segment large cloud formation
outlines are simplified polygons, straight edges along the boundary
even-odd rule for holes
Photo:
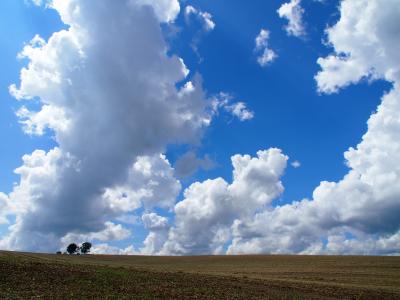
[[[255,212],[266,207],[284,191],[280,179],[286,167],[287,157],[278,149],[270,149],[265,151],[260,151],[253,158],[248,155],[236,155],[232,157],[233,171],[233,180],[231,185],[221,178],[193,183],[184,193],[184,200],[175,205],[175,226],[170,230],[168,238],[161,252],[171,254],[192,254],[223,253],[225,244],[230,240],[230,228],[236,218],[244,220],[252,217]]]
[[[368,121],[368,130],[357,147],[349,149],[344,155],[350,170],[340,182],[323,182],[315,189],[312,200],[305,200],[258,213],[252,221],[237,220],[233,227],[233,241],[227,253],[259,253],[263,252],[282,253],[337,253],[388,254],[400,253],[400,114],[400,41],[397,36],[400,31],[400,8],[398,0],[343,0],[340,7],[340,20],[332,27],[327,30],[328,41],[335,51],[331,56],[317,60],[322,69],[316,76],[319,91],[323,93],[331,93],[363,79],[384,79],[394,84],[392,90],[383,96],[381,105]]]
[[[179,11],[179,2],[175,0],[154,1],[150,0],[108,1],[55,0],[46,2],[47,6],[57,11],[68,29],[54,33],[47,42],[37,35],[19,55],[30,62],[21,72],[21,82],[19,87],[12,85],[9,90],[16,98],[27,103],[18,113],[25,130],[29,134],[44,134],[48,129],[53,132],[58,146],[47,152],[38,150],[23,157],[23,165],[15,172],[21,176],[21,181],[8,196],[14,205],[17,221],[11,228],[11,233],[1,243],[3,247],[30,250],[44,250],[53,240],[55,248],[66,234],[89,234],[103,231],[110,225],[109,220],[132,211],[142,204],[147,208],[173,206],[180,185],[173,177],[168,161],[159,155],[169,143],[186,143],[197,142],[204,128],[209,124],[211,117],[201,86],[189,82],[178,90],[176,83],[187,80],[188,71],[181,58],[169,55],[159,22],[172,22]],[[28,100],[37,100],[40,104],[39,110],[32,110]]]

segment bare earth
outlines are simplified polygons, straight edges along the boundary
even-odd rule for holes
[[[0,299],[69,299],[73,298],[84,299],[400,299],[400,257],[321,256],[214,256],[180,257],[112,256],[89,255],[85,256],[54,255],[6,252],[0,252]]]

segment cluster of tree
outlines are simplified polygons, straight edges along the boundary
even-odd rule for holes
[[[92,246],[93,245],[89,242],[85,242],[79,247],[77,244],[73,243],[69,244],[66,250],[68,254],[87,254],[89,253]]]

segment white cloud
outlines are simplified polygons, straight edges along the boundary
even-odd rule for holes
[[[180,5],[178,0],[129,0],[130,3],[135,5],[147,5],[153,8],[156,15],[161,22],[171,22],[175,20],[180,11]]]
[[[205,127],[210,124],[211,114],[201,86],[194,81],[189,89],[177,90],[176,83],[186,80],[188,71],[181,58],[168,54],[168,48],[161,31],[160,22],[172,22],[179,11],[179,2],[175,0],[153,1],[124,1],[100,2],[92,0],[53,0],[49,6],[58,12],[68,28],[55,33],[46,41],[37,36],[25,47],[20,56],[28,60],[28,65],[21,70],[19,86],[10,86],[10,92],[21,101],[38,99],[41,106],[36,112],[23,108],[18,112],[26,132],[30,134],[43,134],[46,129],[52,131],[58,146],[48,152],[38,151],[24,157],[24,164],[16,171],[21,177],[20,182],[9,196],[16,210],[16,224],[10,228],[11,232],[1,243],[12,249],[35,250],[50,250],[59,245],[60,239],[69,233],[90,234],[103,231],[110,220],[121,216],[141,205],[145,207],[171,207],[180,184],[173,178],[173,172],[166,160],[158,155],[170,143],[197,143]],[[124,190],[128,185],[129,200],[125,199]],[[111,198],[105,191],[115,192]],[[104,19],[113,19],[112,25]],[[166,194],[162,199],[158,193]]]
[[[134,248],[133,246],[129,246],[123,249],[120,248],[115,246],[112,246],[106,243],[102,243],[100,244],[94,244],[90,252],[93,254],[97,254],[118,255],[141,255]]]
[[[274,51],[269,48],[269,43],[270,33],[269,31],[265,29],[261,29],[261,30],[258,36],[256,37],[255,42],[256,46],[255,51],[259,53],[260,53],[260,55],[257,59],[258,63],[263,67],[269,64],[274,61],[277,57],[277,55]]]
[[[0,224],[7,224],[8,222],[7,217],[6,219],[7,214],[11,213],[11,211],[9,211],[8,203],[9,201],[8,196],[5,194],[0,192]]]
[[[163,229],[168,228],[168,219],[164,217],[160,216],[155,213],[147,213],[142,216],[142,220],[146,229],[153,230],[159,230]]]
[[[181,188],[180,182],[174,176],[174,169],[170,166],[169,162],[164,155],[155,155],[151,157],[147,156],[138,157],[136,161],[128,171],[128,175],[126,179],[123,183],[106,189],[103,195],[103,199],[109,204],[111,210],[118,214],[132,212],[143,206],[146,209],[152,209],[156,207],[169,209],[173,207]]]
[[[316,79],[318,86],[319,92],[330,93],[336,92],[341,88],[358,82],[364,78],[375,79],[381,78],[391,82],[395,82],[399,83],[400,73],[400,43],[398,38],[400,7],[397,0],[374,0],[370,1],[362,0],[356,0],[352,1],[342,1],[340,6],[341,16],[340,20],[333,26],[327,29],[327,42],[334,48],[334,53],[324,58],[319,58],[318,62],[322,70],[317,74]]]
[[[187,254],[222,253],[224,244],[228,242],[230,237],[230,227],[236,218],[246,219],[252,216],[254,212],[267,206],[284,191],[280,179],[286,167],[287,157],[283,155],[279,149],[268,149],[270,150],[257,152],[257,157],[251,157],[247,155],[236,155],[232,157],[233,170],[233,181],[230,185],[222,178],[193,183],[184,193],[184,199],[175,206],[175,226],[170,230],[168,240],[165,244],[162,253],[177,254]]]
[[[149,233],[143,243],[143,247],[140,250],[141,253],[149,255],[150,254],[159,254],[160,251],[167,239],[169,227],[168,220],[167,218],[160,216],[154,213],[147,213],[142,216],[142,220],[145,228],[149,230]]]
[[[300,162],[296,160],[297,161],[293,161],[291,164],[292,167],[295,168],[300,168],[301,167],[301,163]]]
[[[113,241],[123,240],[128,238],[132,235],[131,231],[123,227],[119,224],[115,224],[111,222],[106,222],[105,227],[102,231],[85,234],[73,233],[69,233],[61,239],[62,249],[69,245],[70,243],[74,243],[81,244],[87,241],[91,242],[96,241],[104,242]]]
[[[191,16],[194,16],[198,18],[202,21],[204,25],[204,29],[207,31],[210,31],[214,29],[216,25],[212,19],[212,15],[210,13],[199,10],[190,5],[189,5],[185,7],[184,15],[185,13],[186,22],[188,23]]]
[[[129,246],[123,249],[115,246],[111,246],[107,243],[95,243],[93,249],[90,253],[99,254],[105,254],[128,255],[157,255],[164,244],[167,238],[169,228],[168,219],[164,217],[160,216],[155,213],[144,213],[142,217],[142,221],[146,229],[149,230],[149,233],[143,242],[143,246],[137,251],[133,246]],[[117,228],[116,232],[122,231],[122,238],[129,237],[125,234],[125,230],[119,225],[120,228]],[[74,240],[79,240],[72,235],[68,237],[67,241]],[[109,241],[113,239],[108,238],[106,239],[96,239],[102,241]],[[103,237],[104,234],[100,233],[96,233],[95,236]],[[104,236],[109,237],[109,233]],[[120,234],[116,236],[120,236]]]
[[[254,116],[254,112],[253,112],[249,110],[244,102],[238,102],[233,104],[225,107],[227,111],[231,113],[232,115],[236,117],[241,121],[251,120]]]
[[[290,2],[282,4],[282,5],[277,11],[280,17],[287,19],[288,23],[285,27],[287,34],[292,36],[301,37],[306,34],[303,19],[304,10],[301,6],[301,0],[291,0]]]
[[[384,237],[372,238],[368,236],[363,236],[359,239],[349,239],[342,235],[335,235],[329,236],[328,241],[326,248],[326,253],[341,254],[356,253],[364,255],[378,254],[385,255],[400,255],[400,233],[398,233]]]
[[[22,124],[24,132],[30,135],[43,135],[47,127],[52,128],[59,132],[68,130],[68,121],[63,110],[59,108],[48,105],[43,105],[39,112],[35,112],[29,111],[24,105],[15,113],[20,120],[21,125]]]
[[[222,92],[214,97],[212,107],[213,105],[213,113],[218,115],[219,110],[222,109],[227,112],[241,121],[245,121],[250,120],[254,118],[254,112],[247,108],[246,103],[240,101],[238,102],[233,102],[233,96],[227,93]]]

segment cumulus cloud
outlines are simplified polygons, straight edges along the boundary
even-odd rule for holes
[[[334,53],[324,58],[319,58],[318,63],[322,69],[316,76],[319,91],[325,93],[330,93],[337,92],[339,89],[358,82],[362,79],[384,79],[391,82],[399,82],[400,72],[400,44],[397,37],[399,28],[399,22],[400,8],[397,0],[381,1],[363,1],[357,0],[355,1],[342,1],[340,7],[342,18],[333,26],[327,29],[327,42],[334,48]],[[364,14],[359,14],[361,10]]]
[[[259,253],[263,252],[280,253],[321,253],[398,254],[400,249],[399,231],[400,227],[400,170],[399,166],[400,154],[400,84],[399,70],[400,62],[399,50],[400,44],[397,33],[400,29],[400,8],[397,1],[343,0],[340,9],[341,16],[337,24],[327,30],[328,39],[336,53],[318,61],[322,69],[315,78],[321,92],[330,93],[364,78],[382,78],[393,83],[393,89],[382,97],[382,103],[368,121],[368,130],[357,147],[349,149],[344,155],[350,171],[338,182],[323,182],[314,190],[312,200],[307,199],[261,212],[251,221],[241,220],[236,221],[233,227],[233,241],[227,253]]]
[[[141,253],[146,254],[159,254],[159,253],[167,239],[168,232],[170,225],[169,227],[168,219],[164,217],[160,216],[155,213],[147,213],[142,216],[142,220],[145,228],[149,230],[149,233],[143,243],[143,247],[140,250]]]
[[[16,113],[22,125],[24,132],[30,135],[41,135],[45,134],[47,128],[49,127],[61,132],[67,130],[68,126],[68,121],[62,109],[48,105],[44,105],[39,112],[33,112],[29,110],[23,105]]]
[[[304,10],[301,6],[301,0],[291,0],[290,2],[282,4],[282,6],[277,10],[279,17],[286,19],[288,23],[285,27],[286,32],[290,36],[301,37],[306,35],[303,19]]]
[[[257,57],[257,61],[262,67],[266,66],[272,62],[277,58],[277,54],[271,49],[269,47],[269,43],[270,33],[269,31],[265,29],[261,29],[261,30],[258,36],[256,37],[255,42],[256,46],[255,51],[260,54],[258,58]]]
[[[278,149],[270,149],[257,152],[257,157],[251,157],[247,155],[236,155],[232,157],[233,173],[233,180],[230,184],[221,178],[194,183],[184,191],[184,200],[175,205],[175,225],[169,232],[168,239],[163,248],[161,253],[178,254],[186,254],[223,253],[225,243],[229,242],[231,224],[238,218],[243,219],[250,218],[254,212],[267,206],[284,191],[280,179],[286,167],[287,157]]]
[[[141,207],[150,210],[156,207],[168,209],[172,208],[181,189],[181,184],[174,176],[174,170],[164,155],[155,155],[153,156],[140,156],[128,171],[127,177],[123,183],[105,189],[102,197],[109,205],[111,210],[115,213],[120,214],[124,214],[132,212]]]
[[[41,105],[37,110],[30,110],[27,105],[18,112],[26,133],[42,135],[47,130],[53,132],[58,146],[47,152],[39,150],[23,157],[23,165],[15,171],[21,177],[20,182],[9,196],[11,202],[17,207],[16,223],[10,228],[11,232],[1,243],[9,248],[29,250],[51,250],[48,245],[59,245],[61,239],[68,234],[90,234],[105,231],[108,221],[139,207],[168,207],[173,205],[173,199],[181,185],[171,177],[172,172],[167,161],[159,155],[169,143],[197,143],[203,130],[210,122],[211,117],[210,110],[200,84],[193,82],[179,90],[175,83],[185,81],[188,71],[182,59],[169,53],[161,31],[160,22],[172,22],[179,11],[179,2],[175,0],[153,1],[149,0],[109,1],[54,0],[46,2],[48,7],[58,12],[67,29],[56,32],[46,41],[37,36],[25,47],[19,56],[28,60],[28,65],[21,70],[19,86],[13,84],[9,90],[20,102],[38,98]],[[158,193],[164,193],[167,197],[160,199]]]

